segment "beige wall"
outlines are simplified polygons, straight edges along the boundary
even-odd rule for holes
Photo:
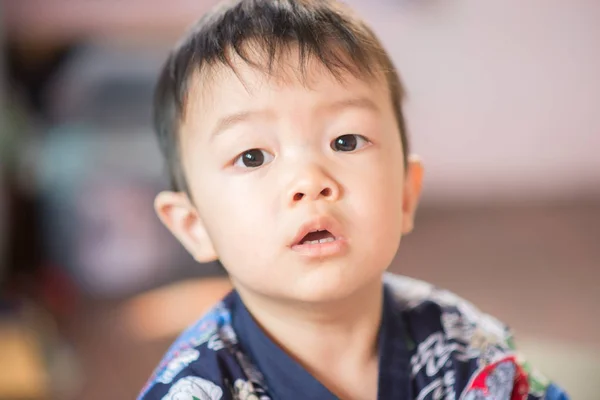
[[[409,94],[407,113],[415,149],[422,154],[427,166],[426,198],[430,201],[501,198],[571,197],[589,192],[600,194],[600,88],[600,2],[595,0],[349,0],[373,25],[392,54],[404,78]],[[46,38],[58,38],[76,34],[129,32],[143,37],[153,30],[179,32],[215,0],[144,0],[73,2],[58,0],[5,0],[9,30],[25,36],[39,34]]]
[[[436,194],[453,198],[498,196],[507,197],[528,195],[571,197],[574,192],[600,192],[600,35],[600,2],[593,0],[531,0],[524,2],[520,0],[403,0],[381,2],[354,0],[353,4],[368,17],[392,54],[405,80],[409,97],[407,112],[416,150],[423,155],[428,168],[427,187],[430,197]]]

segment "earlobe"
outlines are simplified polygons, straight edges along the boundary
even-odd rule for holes
[[[402,206],[403,215],[402,230],[403,234],[408,234],[413,230],[414,224],[414,219],[421,193],[423,180],[424,170],[423,165],[419,157],[415,155],[411,155],[409,159],[405,178],[403,198],[403,208]]]
[[[171,232],[194,258],[197,261],[202,263],[216,261],[217,257],[214,247],[206,229],[195,207],[191,202],[186,194],[181,192],[164,191],[158,194],[153,205],[160,220]]]

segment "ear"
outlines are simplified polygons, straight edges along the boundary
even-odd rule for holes
[[[403,196],[403,203],[402,212],[403,210],[402,234],[408,234],[413,230],[414,224],[414,219],[421,193],[423,180],[424,171],[423,164],[417,155],[410,155],[405,178]]]
[[[214,261],[218,258],[212,242],[200,217],[195,207],[191,202],[186,194],[181,192],[164,191],[158,194],[155,200],[154,205],[155,211],[162,222],[172,233],[194,258],[197,262],[204,263]]]

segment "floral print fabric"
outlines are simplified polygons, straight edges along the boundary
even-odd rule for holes
[[[391,294],[393,311],[404,320],[409,340],[404,332],[391,332],[383,343],[389,344],[402,340],[411,353],[402,369],[390,364],[389,369],[407,371],[410,387],[403,398],[380,391],[378,399],[411,400],[568,400],[567,395],[527,364],[516,351],[511,333],[500,321],[479,311],[471,304],[451,293],[414,279],[389,274],[384,277],[385,290]],[[233,304],[235,297],[233,292],[195,324],[187,329],[171,347],[140,394],[137,400],[273,400],[264,376],[242,350],[232,323]],[[380,349],[380,354],[385,354],[387,349]],[[398,376],[398,382],[408,378]],[[299,392],[297,399],[303,398]]]

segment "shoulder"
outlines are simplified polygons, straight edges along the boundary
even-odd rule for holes
[[[412,335],[416,340],[422,342],[433,333],[442,333],[446,338],[458,340],[474,347],[479,347],[486,343],[492,343],[508,349],[512,334],[506,325],[492,316],[482,312],[470,302],[449,291],[438,288],[426,282],[404,276],[387,274],[384,281],[397,305],[402,311]]]
[[[517,351],[512,331],[503,323],[494,317],[479,310],[475,305],[451,292],[422,281],[398,275],[387,274],[384,279],[384,284],[393,297],[396,306],[405,323],[413,348],[411,359],[412,376],[416,381],[427,382],[428,388],[448,386],[446,391],[455,390],[461,399],[485,399],[497,397],[478,396],[483,393],[496,394],[499,398],[522,399],[567,399],[566,395],[527,363]]]
[[[163,399],[168,400],[183,399],[216,400],[228,397],[229,393],[237,390],[250,390],[253,384],[258,385],[262,379],[238,347],[238,340],[232,324],[232,301],[230,295],[216,305],[198,321],[185,330],[171,346],[151,376],[139,395],[138,400]]]

